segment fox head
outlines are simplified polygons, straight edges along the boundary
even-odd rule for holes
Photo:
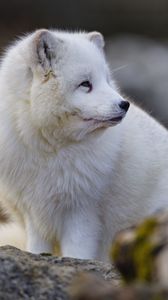
[[[103,50],[104,44],[103,36],[99,32],[83,33],[72,33],[60,31],[39,30],[19,41],[10,51],[6,57],[6,62],[2,68],[4,71],[4,77],[8,78],[8,89],[15,98],[12,105],[16,105],[15,109],[19,119],[18,126],[22,126],[26,121],[44,134],[46,139],[60,139],[74,142],[79,141],[96,132],[119,123],[125,115],[129,107],[129,103],[119,94],[110,74]],[[20,120],[24,117],[24,121]]]

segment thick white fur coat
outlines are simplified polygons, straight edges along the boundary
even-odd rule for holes
[[[52,251],[53,246],[57,237],[61,245],[62,255],[83,258],[90,258],[107,260],[109,247],[112,240],[117,231],[131,225],[144,217],[153,213],[158,209],[168,207],[168,135],[166,129],[132,103],[125,117],[125,111],[118,106],[123,100],[111,78],[109,70],[103,54],[103,37],[98,33],[71,33],[54,31],[40,30],[24,38],[8,50],[2,61],[0,72],[0,195],[3,205],[9,209],[26,230],[26,249],[35,253]]]

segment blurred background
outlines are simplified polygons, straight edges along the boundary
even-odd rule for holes
[[[84,29],[89,31],[94,30],[100,31],[104,34],[106,41],[106,51],[109,63],[113,72],[114,78],[119,85],[122,92],[130,99],[136,102],[155,117],[163,124],[168,127],[168,0],[72,0],[9,0],[11,1],[0,0],[0,52],[19,36],[26,32],[29,32],[38,28],[58,28],[72,30]]]

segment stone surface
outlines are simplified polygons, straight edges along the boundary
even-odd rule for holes
[[[21,251],[12,247],[6,246],[0,248],[0,300],[19,300],[23,299],[28,300],[80,300],[135,300],[142,300],[146,299],[150,300],[157,299],[168,300],[168,293],[167,289],[156,285],[152,286],[140,285],[142,286],[135,286],[119,287],[119,277],[112,266],[109,264],[104,264],[100,262],[67,258],[61,258],[45,254],[35,255]]]
[[[71,300],[168,300],[168,289],[155,285],[133,285],[125,286],[118,288],[114,288],[110,283],[104,282],[99,278],[92,275],[85,274],[81,274],[72,285],[70,293],[71,293]]]
[[[84,271],[100,274],[98,275],[108,281],[113,285],[117,284],[119,280],[119,276],[115,273],[114,267],[109,264],[106,265],[100,262],[93,261],[89,261],[67,258],[61,258],[49,255],[35,255],[25,252],[24,252],[12,247],[7,246],[3,247],[0,247],[0,300],[26,299],[36,300],[53,299],[69,299],[69,294],[68,289],[75,275]]]

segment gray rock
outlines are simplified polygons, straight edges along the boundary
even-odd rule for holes
[[[81,272],[85,271],[97,274],[102,278],[110,282],[115,286],[119,280],[119,277],[116,273],[113,266],[109,264],[104,264],[100,262],[74,259],[70,258],[61,258],[45,254],[37,255],[21,251],[13,247],[6,246],[4,247],[0,247],[0,299],[3,300],[26,299],[36,300],[53,299],[69,299],[69,294],[68,289],[75,275]]]
[[[70,258],[64,258],[53,256],[46,254],[36,255],[21,251],[13,247],[7,246],[0,248],[0,300],[17,300],[26,299],[37,300],[56,300],[105,300],[109,299],[128,300],[159,299],[168,300],[168,290],[167,285],[164,286],[156,284],[156,282],[149,285],[145,284],[137,285],[138,284],[120,287],[120,277],[114,269],[114,267],[110,264],[88,260],[82,260]],[[160,232],[160,237],[165,235]],[[166,222],[162,219],[161,223]],[[165,261],[161,262],[166,265]]]
[[[115,288],[107,282],[103,282],[98,278],[92,275],[93,276],[86,274],[79,277],[73,284],[71,290],[71,300],[147,300],[168,300],[168,289],[162,287],[158,285],[133,285],[123,286],[119,288]]]

